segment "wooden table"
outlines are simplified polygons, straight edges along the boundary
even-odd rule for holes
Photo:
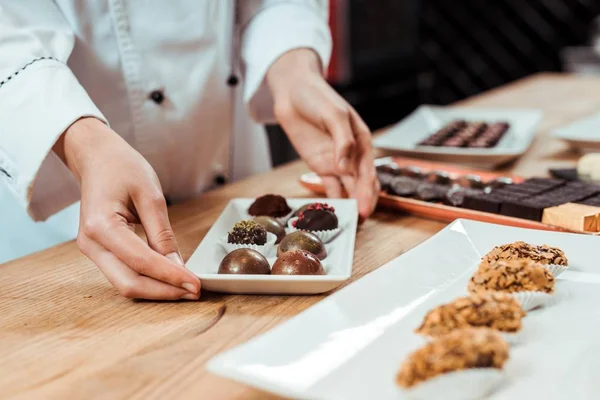
[[[81,255],[73,241],[3,265],[0,270],[0,397],[20,398],[140,398],[262,399],[271,397],[267,394],[207,373],[203,366],[212,356],[268,330],[321,300],[323,296],[297,297],[273,296],[229,296],[204,292],[200,302],[138,302],[121,298],[91,262]],[[524,175],[544,175],[548,166],[572,166],[577,155],[560,142],[546,137],[547,131],[575,119],[600,110],[600,79],[541,74],[464,101],[461,105],[504,107],[511,108],[524,107],[544,109],[541,131],[530,152],[513,166],[516,173]],[[235,197],[252,197],[272,191],[290,197],[310,196],[297,182],[297,177],[307,169],[301,162],[292,164],[206,194],[196,200],[170,208],[170,216],[185,259],[190,256],[228,201]],[[358,231],[352,282],[396,257],[439,231],[445,224],[379,210]]]

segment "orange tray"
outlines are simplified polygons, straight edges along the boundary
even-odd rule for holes
[[[540,230],[568,232],[568,230],[534,221],[450,206],[439,203],[434,203],[391,195],[385,192],[381,192],[378,205],[419,216],[444,222],[450,222],[460,218],[503,225]],[[446,164],[401,157],[384,157],[376,160],[376,166],[393,162],[399,166],[416,166],[426,172],[436,170],[445,171],[453,177],[461,175],[472,174],[480,176],[483,181],[487,181],[502,177],[511,177],[515,183],[521,183],[524,179],[518,176],[464,168]],[[300,176],[300,183],[311,191],[324,195],[325,191],[320,177],[313,172]],[[588,234],[588,232],[576,232]]]

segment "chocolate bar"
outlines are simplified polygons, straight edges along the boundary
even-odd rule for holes
[[[465,194],[461,207],[473,210],[491,213],[499,213],[503,198],[495,195],[491,193],[480,193],[476,194]]]
[[[532,220],[541,221],[544,209],[566,203],[572,202],[576,202],[594,195],[600,193],[600,187],[579,182],[571,182],[556,189],[544,192],[535,196],[524,199],[519,199],[503,202],[499,211],[503,215]]]

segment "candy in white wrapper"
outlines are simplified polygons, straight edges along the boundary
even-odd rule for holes
[[[504,372],[496,368],[474,368],[450,372],[439,375],[422,382],[408,389],[401,389],[407,398],[422,400],[471,400],[485,398],[500,386],[504,378]]]
[[[552,297],[552,295],[544,292],[534,291],[524,291],[518,292],[511,293],[520,303],[524,311],[529,311],[542,306],[546,304]]]
[[[228,254],[229,253],[235,250],[245,248],[249,248],[257,251],[267,258],[270,256],[271,251],[272,251],[277,240],[277,236],[270,232],[267,232],[267,240],[265,244],[266,245],[236,244],[228,243],[228,235],[225,235],[221,240],[221,244]]]
[[[568,269],[568,267],[563,265],[553,264],[549,264],[547,265],[541,265],[545,268],[551,272],[555,278]]]
[[[324,243],[328,243],[334,239],[341,231],[341,229],[338,225],[338,228],[330,230],[325,230],[313,231],[314,230],[307,231],[316,235]],[[288,220],[288,229],[290,233],[300,230],[293,226],[293,224],[297,219],[297,216]]]

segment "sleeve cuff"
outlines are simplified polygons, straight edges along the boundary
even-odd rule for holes
[[[94,104],[76,78],[67,66],[55,60],[42,60],[31,65],[22,71],[15,77],[0,87],[0,167],[5,173],[0,172],[0,179],[4,180],[23,206],[27,208],[30,215],[34,220],[42,220],[79,199],[79,185],[63,162],[52,152],[52,148],[62,133],[73,123],[83,117],[95,117],[106,123],[106,119]]]
[[[265,123],[275,122],[275,117],[273,111],[273,101],[270,91],[265,82],[266,73],[274,61],[289,50],[300,48],[309,48],[314,50],[320,58],[324,72],[328,66],[332,48],[331,37],[326,18],[322,18],[314,11],[304,6],[296,4],[280,4],[263,9],[250,22],[242,35],[241,54],[244,62],[245,72],[244,101],[248,105],[251,116],[258,122]]]

